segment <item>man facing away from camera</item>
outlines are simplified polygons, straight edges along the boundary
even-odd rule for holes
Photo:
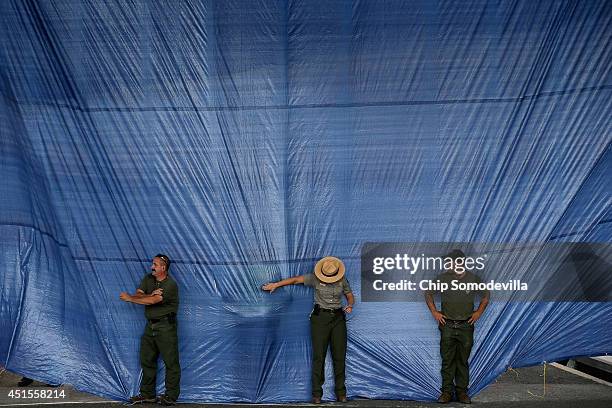
[[[178,287],[175,281],[169,274],[170,260],[166,255],[158,254],[153,259],[151,267],[152,272],[144,277],[134,296],[122,291],[119,298],[124,301],[144,305],[147,322],[144,333],[141,338],[140,353],[140,361],[143,372],[139,395],[134,396],[129,399],[133,404],[158,401],[162,405],[174,405],[180,393],[180,381],[181,371],[179,361],[177,328],[176,315],[179,303],[179,294]],[[165,365],[165,393],[156,399],[156,385],[157,363],[160,353]]]
[[[473,344],[474,324],[481,317],[489,302],[489,291],[455,290],[448,289],[442,292],[426,291],[425,297],[428,308],[437,322],[441,334],[440,343],[442,385],[441,394],[438,399],[438,403],[447,403],[452,401],[454,391],[458,402],[467,404],[471,403],[468,393],[469,375],[468,361]],[[444,257],[453,259],[453,268],[445,271],[436,278],[440,282],[448,284],[447,288],[451,288],[451,282],[455,280],[461,283],[482,283],[480,277],[468,271],[463,267],[465,260],[465,254],[460,250],[456,249]],[[439,293],[441,298],[441,311],[437,310],[434,300],[434,293]],[[477,294],[481,299],[478,307],[474,312],[474,301]]]

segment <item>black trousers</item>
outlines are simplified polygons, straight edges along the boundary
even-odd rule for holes
[[[467,392],[469,381],[469,372],[468,361],[473,344],[473,340],[474,326],[466,322],[459,323],[455,324],[449,321],[444,325],[440,325],[439,328],[441,333],[440,348],[440,352],[442,360],[441,372],[442,378],[442,392],[448,392],[452,394],[455,388],[457,392]]]
[[[180,392],[180,383],[181,371],[179,361],[177,327],[176,322],[171,323],[166,320],[162,320],[156,323],[147,323],[144,333],[141,338],[140,360],[143,373],[140,390],[142,395],[153,398],[156,394],[156,384],[157,364],[160,353],[165,365],[165,392],[168,397],[174,400],[178,399]]]
[[[326,354],[329,346],[331,345],[331,351],[333,362],[335,381],[335,393],[337,397],[346,396],[345,375],[345,365],[347,345],[347,332],[345,316],[343,312],[338,312],[334,313],[322,310],[319,310],[318,315],[313,311],[310,318],[311,328],[312,352],[312,396],[321,397],[323,393],[322,387],[325,378],[324,371]]]

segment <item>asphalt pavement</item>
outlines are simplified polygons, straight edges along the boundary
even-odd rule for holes
[[[546,365],[546,385],[544,385],[543,366],[530,367],[510,370],[503,374],[483,391],[473,398],[473,406],[497,408],[525,408],[529,407],[548,408],[612,408],[612,385],[572,373],[553,365]],[[0,375],[0,407],[17,406],[41,406],[46,408],[74,406],[83,406],[89,408],[116,408],[126,405],[122,402],[111,401],[89,394],[77,391],[69,385],[58,387],[51,387],[36,381],[28,387],[17,387],[20,376],[4,370]],[[204,403],[176,404],[181,407],[224,408],[234,408],[324,407],[340,406],[348,408],[428,408],[442,406],[438,403],[411,401],[353,399],[345,404],[326,402],[316,405],[310,403],[290,404],[232,404]],[[443,406],[449,408],[466,407],[454,401]],[[157,404],[140,404],[144,408],[154,408]]]

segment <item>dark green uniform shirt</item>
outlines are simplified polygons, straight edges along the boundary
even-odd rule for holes
[[[479,276],[466,271],[462,277],[451,271],[438,275],[437,280],[448,284],[448,289],[443,292],[429,292],[432,293],[440,293],[441,299],[441,311],[448,319],[455,320],[468,320],[474,311],[474,301],[476,296],[483,297],[489,294],[487,290],[482,291],[474,290],[461,290],[457,289],[453,290],[452,281],[456,281],[459,283],[481,283],[482,281]]]
[[[145,305],[145,317],[148,319],[156,319],[173,313],[177,313],[179,301],[179,294],[178,287],[173,278],[169,275],[162,281],[157,281],[155,277],[151,274],[147,274],[143,279],[138,289],[142,290],[146,294],[150,294],[155,290],[159,288],[163,288],[162,298],[163,298],[162,302],[152,305]]]

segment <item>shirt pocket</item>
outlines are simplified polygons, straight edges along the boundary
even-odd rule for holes
[[[327,285],[325,292],[325,296],[326,300],[330,301],[333,303],[338,303],[341,301],[342,289],[341,285]]]

